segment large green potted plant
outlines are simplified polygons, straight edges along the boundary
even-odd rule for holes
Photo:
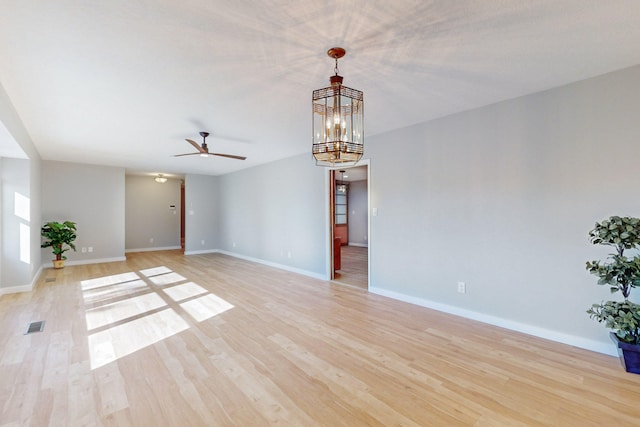
[[[51,247],[53,252],[56,257],[53,261],[54,268],[63,268],[65,259],[64,252],[65,252],[71,249],[76,250],[74,243],[76,237],[76,224],[70,221],[58,222],[52,221],[54,222],[47,222],[41,229],[41,234],[43,238],[41,246],[42,248]]]
[[[615,252],[609,255],[606,261],[593,261],[585,263],[587,270],[598,277],[598,284],[610,287],[611,293],[622,293],[623,301],[608,301],[593,305],[587,312],[591,317],[612,330],[610,336],[617,344],[621,359],[626,370],[633,373],[640,374],[640,305],[634,303],[629,300],[632,289],[640,285],[640,257],[637,252],[640,245],[640,218],[612,216],[608,219],[596,224],[593,230],[589,232],[590,241],[594,244],[607,245],[614,248]],[[634,251],[633,257],[629,257],[624,254],[626,250]]]

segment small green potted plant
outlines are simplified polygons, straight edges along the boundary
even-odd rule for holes
[[[71,249],[76,250],[74,243],[76,237],[76,223],[71,221],[57,222],[53,221],[51,222],[47,222],[41,229],[41,235],[43,239],[41,246],[42,248],[51,247],[53,252],[56,257],[53,261],[54,268],[63,268],[65,259],[67,258],[63,253]]]
[[[608,301],[593,305],[587,312],[591,318],[596,320],[612,330],[610,336],[617,345],[623,365],[628,372],[640,374],[640,305],[634,303],[629,300],[632,289],[640,285],[640,257],[637,251],[640,246],[640,218],[613,216],[597,224],[589,233],[591,243],[612,246],[616,251],[608,256],[607,262],[593,261],[585,263],[587,270],[598,277],[598,285],[609,286],[612,293],[621,292],[624,301]],[[631,257],[625,256],[625,250],[631,250],[637,252]]]

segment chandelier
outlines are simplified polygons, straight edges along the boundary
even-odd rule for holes
[[[327,55],[335,60],[334,75],[330,77],[331,86],[313,91],[312,99],[313,115],[313,134],[312,138],[313,144],[312,151],[317,165],[323,166],[346,165],[355,165],[361,158],[364,151],[364,133],[363,127],[364,111],[363,92],[342,85],[343,77],[338,74],[338,59],[343,57],[346,52],[343,48],[335,47],[328,50]]]

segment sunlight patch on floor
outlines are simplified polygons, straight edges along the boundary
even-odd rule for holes
[[[105,365],[185,330],[189,328],[188,323],[172,309],[166,309],[108,329],[94,334],[89,335],[89,345],[91,364],[91,369],[95,369]]]
[[[81,281],[81,286],[83,291],[116,284],[121,284],[127,282],[139,280],[139,276],[133,272],[125,273],[114,275],[91,279]]]
[[[92,330],[107,325],[151,311],[168,305],[157,293],[149,293],[148,294],[126,299],[87,310],[85,315],[88,330]]]
[[[172,271],[172,270],[165,266],[158,266],[160,267],[155,267],[147,269],[140,270],[139,273],[144,276],[149,277],[173,272]]]
[[[222,313],[234,307],[234,306],[223,299],[211,294],[209,294],[202,297],[182,303],[180,306],[192,316],[198,322],[208,319]]]
[[[161,266],[134,272],[130,272],[81,281],[80,283],[86,308],[85,313],[91,369],[96,369],[190,328],[194,321],[201,322],[216,316],[235,307],[225,300],[211,293],[206,289],[165,267]]]
[[[206,294],[208,291],[200,286],[192,282],[189,282],[184,284],[173,286],[169,288],[163,289],[163,292],[167,294],[171,299],[177,302],[203,294]]]
[[[168,273],[160,275],[149,277],[147,279],[157,286],[165,286],[178,283],[186,280],[186,278],[177,273]]]
[[[84,300],[86,304],[96,304],[105,301],[124,297],[124,296],[149,290],[149,285],[142,280],[137,280],[116,284],[106,287],[100,287],[86,290],[83,294]]]

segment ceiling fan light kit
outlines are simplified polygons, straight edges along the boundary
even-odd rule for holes
[[[346,52],[344,48],[336,47],[328,50],[327,55],[335,60],[335,74],[329,78],[331,86],[313,91],[312,96],[312,152],[318,166],[355,165],[361,158],[364,151],[364,109],[363,92],[342,85],[343,77],[338,74],[338,59],[343,57]]]
[[[203,157],[217,156],[240,160],[244,160],[247,158],[244,156],[240,156],[228,154],[210,152],[206,143],[206,138],[211,134],[208,132],[202,131],[198,133],[203,139],[203,143],[199,144],[191,139],[186,139],[186,141],[196,148],[197,152],[193,153],[189,153],[174,155],[174,157],[178,157],[196,155]]]
[[[155,177],[155,181],[162,184],[166,183],[167,179],[163,174],[159,174]]]

